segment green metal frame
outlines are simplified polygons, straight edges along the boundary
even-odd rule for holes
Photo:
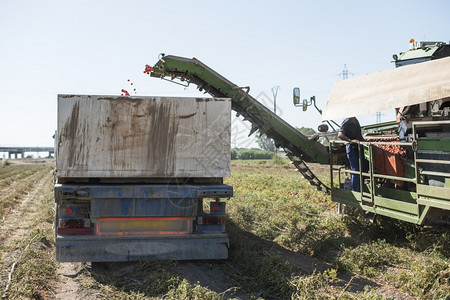
[[[418,159],[418,151],[432,149],[446,152],[450,152],[450,138],[435,139],[427,138],[417,138],[417,127],[422,126],[450,125],[450,121],[436,121],[434,122],[415,122],[412,124],[413,130],[413,141],[409,143],[369,142],[360,142],[361,146],[368,150],[369,169],[367,173],[362,171],[353,171],[341,168],[337,169],[331,168],[331,181],[333,186],[333,171],[338,171],[339,187],[333,187],[331,191],[332,200],[336,202],[360,208],[366,211],[376,214],[390,217],[417,224],[423,224],[432,209],[440,211],[444,215],[449,215],[450,205],[450,189],[447,184],[443,187],[430,186],[423,182],[424,175],[434,175],[446,178],[446,182],[450,182],[450,173],[442,172],[434,172],[426,171],[419,167],[419,163],[442,164],[450,165],[449,161],[442,160],[422,159]],[[414,164],[415,174],[414,178],[391,176],[376,173],[374,168],[373,151],[373,146],[378,144],[393,145],[411,146],[414,152]],[[381,178],[409,182],[414,185],[415,192],[411,192],[397,189],[382,187],[375,186],[375,178]],[[356,174],[360,176],[361,188],[361,192],[357,192],[341,189],[341,177],[343,173]],[[360,151],[360,166],[362,162],[364,151]],[[364,177],[369,178],[369,183],[364,183]],[[338,143],[345,144],[345,142],[339,141],[332,142],[338,144]],[[330,155],[332,155],[332,148],[330,145]]]

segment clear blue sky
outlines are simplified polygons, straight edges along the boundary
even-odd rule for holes
[[[159,53],[198,58],[236,84],[251,87],[251,94],[255,97],[263,93],[272,98],[271,88],[277,84],[281,88],[277,99],[280,115],[293,126],[317,128],[321,117],[314,111],[303,112],[291,104],[292,87],[299,86],[302,90],[302,97],[316,96],[319,106],[323,106],[344,65],[356,76],[393,68],[392,54],[407,50],[409,39],[441,41],[449,42],[450,36],[450,0],[414,1],[346,1],[150,1],[81,0],[75,1],[12,1],[0,0],[0,115],[0,146],[53,146],[52,136],[56,128],[56,105],[57,93],[119,95],[122,88],[133,90],[126,79],[133,81],[138,95],[173,96],[199,96],[194,86],[188,89],[143,75],[144,64],[155,64]],[[362,123],[375,122],[375,116],[367,116]],[[383,115],[383,121],[392,117]]]

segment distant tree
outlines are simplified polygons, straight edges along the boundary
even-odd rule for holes
[[[306,127],[300,127],[302,128],[297,128],[303,135],[307,136],[311,136],[317,134],[317,133],[314,129]],[[322,137],[318,138],[318,141],[323,144],[327,146],[329,145],[329,141],[337,140],[337,134],[336,136],[332,136]]]
[[[236,149],[232,149],[231,152],[231,159],[234,160],[238,158],[238,151]]]
[[[273,155],[273,152],[263,150],[255,149],[241,149],[239,152],[239,159],[272,159]]]
[[[306,127],[300,127],[302,128],[297,128],[297,130],[299,130],[303,135],[310,136],[316,134],[316,131],[314,129]]]
[[[268,138],[265,134],[260,134],[257,139],[257,142],[259,146],[262,150],[273,152],[274,152],[275,148],[273,139]]]

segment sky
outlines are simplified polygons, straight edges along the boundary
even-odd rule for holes
[[[72,94],[120,95],[123,88],[131,91],[136,87],[136,96],[205,96],[193,86],[186,88],[143,74],[145,64],[154,65],[160,53],[197,58],[238,86],[251,86],[250,94],[273,108],[272,87],[280,86],[277,96],[277,113],[293,126],[317,128],[321,121],[320,115],[313,108],[305,112],[292,105],[292,89],[300,86],[302,98],[316,97],[318,107],[323,108],[334,84],[340,80],[345,65],[350,73],[349,78],[394,68],[391,55],[408,49],[409,39],[449,42],[450,38],[450,0],[431,0],[426,3],[414,0],[402,1],[352,1],[348,0],[332,1],[317,0],[313,1],[200,1],[104,0],[12,1],[0,0],[0,122],[0,146],[53,146],[53,137],[57,122],[57,94]],[[232,146],[250,146],[254,140],[246,138],[249,125],[233,117]],[[375,123],[376,115],[360,117],[361,124]],[[393,112],[383,112],[382,121],[393,120]]]

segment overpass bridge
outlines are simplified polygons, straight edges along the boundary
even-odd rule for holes
[[[55,153],[54,152],[54,147],[0,147],[0,153],[4,152],[8,153],[8,158],[11,159],[13,155],[14,155],[16,159],[20,157],[17,156],[20,154],[22,159],[23,157],[24,159],[26,151],[27,152],[48,152],[48,156],[50,156]]]

